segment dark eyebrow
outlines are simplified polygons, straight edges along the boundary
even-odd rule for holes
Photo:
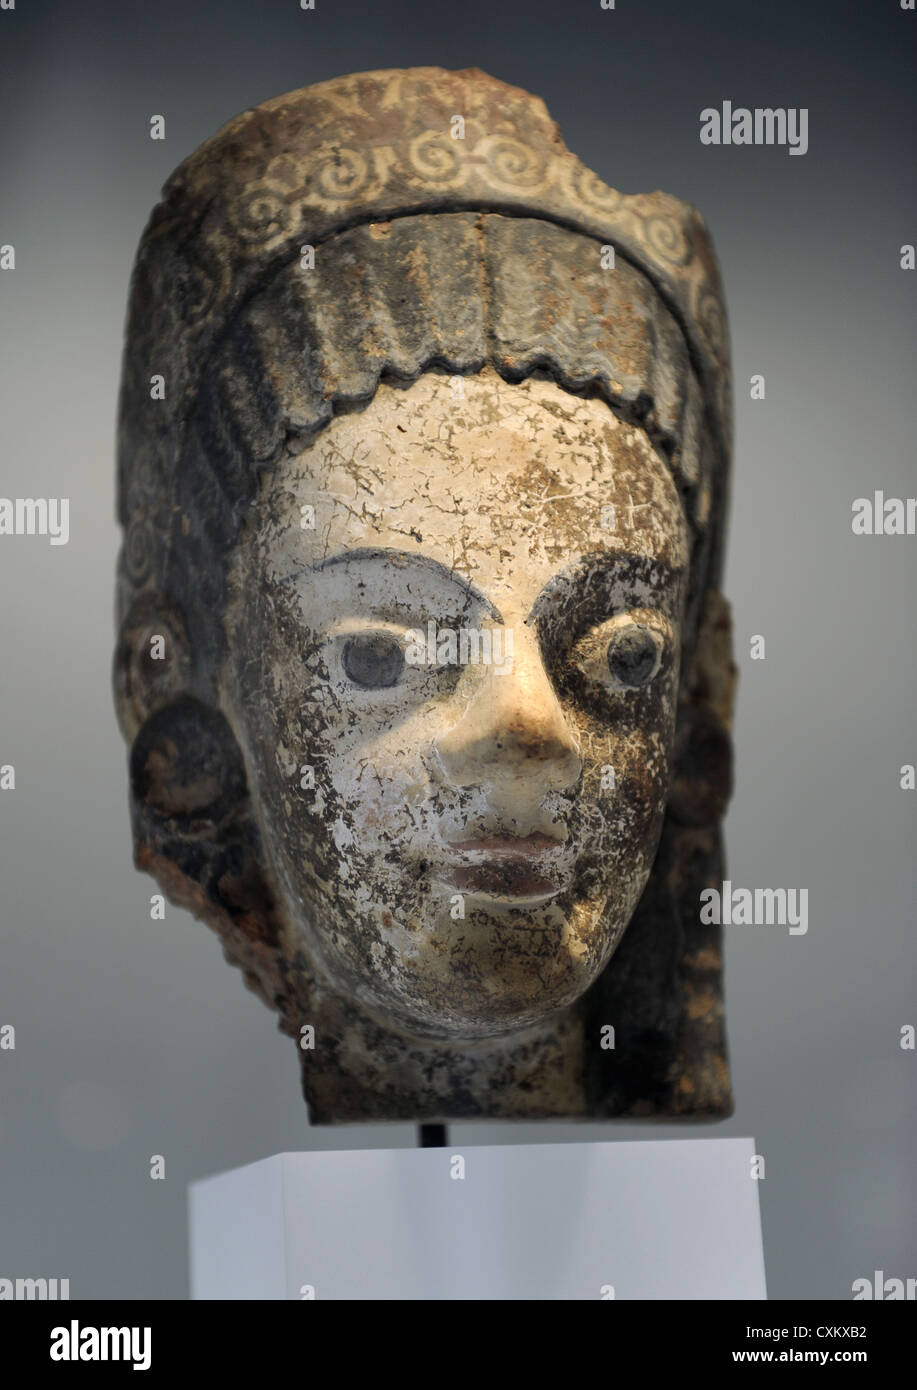
[[[526,621],[538,618],[546,608],[560,604],[561,608],[569,610],[563,617],[572,621],[580,609],[599,602],[603,595],[600,589],[589,592],[589,584],[602,578],[614,567],[628,567],[633,578],[645,582],[654,577],[669,583],[677,582],[684,572],[659,560],[622,550],[611,550],[580,557],[551,577],[534,601]],[[504,618],[497,607],[471,580],[429,555],[382,547],[366,547],[339,552],[314,563],[301,565],[300,569],[318,573],[342,564],[382,561],[400,568],[426,570],[452,584],[484,607],[495,621],[502,623]],[[295,574],[280,582],[288,583],[297,578]]]
[[[495,620],[502,622],[502,616],[491,600],[468,579],[452,568],[428,555],[381,547],[365,547],[341,552],[303,567],[315,573],[323,571],[337,565],[370,561],[383,561],[403,570],[418,569],[429,571],[457,587],[487,609]]]
[[[622,581],[633,580],[645,583],[655,578],[662,587],[677,584],[685,573],[684,567],[673,567],[658,559],[622,550],[610,550],[580,557],[551,577],[534,601],[527,620],[538,619],[548,607],[561,606],[565,621],[572,621],[580,610],[598,604],[606,594],[597,582],[606,578],[611,570],[618,568],[623,572],[616,577]]]

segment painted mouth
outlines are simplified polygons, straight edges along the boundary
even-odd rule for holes
[[[436,875],[460,892],[510,902],[533,904],[556,895],[566,886],[570,861],[569,853],[563,842],[541,833],[535,833],[524,837],[503,834],[447,843],[446,847],[448,859]]]

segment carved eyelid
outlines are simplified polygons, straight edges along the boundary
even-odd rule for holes
[[[671,631],[664,614],[636,604],[633,609],[610,617],[587,629],[571,645],[567,653],[567,659],[586,679],[611,691],[624,692],[644,689],[653,683],[663,668],[671,642]],[[613,671],[610,661],[616,636],[630,636],[636,632],[649,634],[654,650],[652,667],[642,679],[628,680],[625,675]]]

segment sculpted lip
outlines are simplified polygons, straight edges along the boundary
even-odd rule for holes
[[[556,851],[562,847],[562,842],[541,833],[534,833],[524,837],[519,837],[507,834],[494,835],[463,841],[450,842],[449,849],[464,853],[474,853],[479,852],[510,859],[530,859],[548,852]]]
[[[450,842],[447,846],[450,861],[439,876],[461,891],[501,898],[540,898],[556,895],[562,888],[559,858],[565,848],[561,841],[540,833],[534,833],[524,837],[502,834],[467,840]]]

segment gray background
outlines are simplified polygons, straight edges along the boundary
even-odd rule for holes
[[[809,888],[809,935],[736,927],[727,936],[727,1003],[737,1114],[715,1129],[635,1125],[454,1125],[454,1144],[752,1134],[767,1161],[761,1195],[770,1296],[849,1299],[855,1277],[914,1275],[914,1054],[899,1050],[898,1028],[917,1019],[913,988],[914,794],[898,789],[898,767],[915,759],[915,538],[852,536],[850,502],[880,486],[889,495],[915,494],[914,276],[898,269],[898,246],[917,239],[912,146],[917,19],[892,0],[761,4],[754,0],[622,0],[608,13],[594,0],[465,0],[459,5],[323,1],[309,14],[293,0],[136,4],[22,0],[0,16],[0,241],[17,245],[17,270],[0,274],[1,495],[71,497],[71,543],[0,537],[1,761],[16,764],[17,790],[0,793],[1,1021],[16,1024],[17,1050],[0,1053],[0,1277],[70,1277],[73,1297],[184,1297],[188,1291],[184,1191],[189,1180],[286,1149],[413,1145],[412,1127],[308,1129],[294,1046],[226,964],[209,929],[173,908],[161,924],[148,919],[153,882],[132,870],[123,749],[109,692],[115,554],[113,426],[128,276],[138,237],[167,173],[232,114],[264,98],[347,71],[414,64],[473,65],[543,95],[569,146],[609,183],[629,193],[661,188],[698,204],[713,230],[725,278],[734,344],[739,423],[726,588],[734,607],[738,661],[737,789],[726,826],[730,876],[738,886]],[[810,108],[810,152],[700,146],[698,112],[729,98],[737,105]],[[747,378],[764,372],[767,401],[748,400]],[[149,141],[150,114],[167,116],[167,141]],[[751,634],[767,637],[766,661],[747,659]],[[166,1181],[149,1180],[151,1154],[166,1156]]]

